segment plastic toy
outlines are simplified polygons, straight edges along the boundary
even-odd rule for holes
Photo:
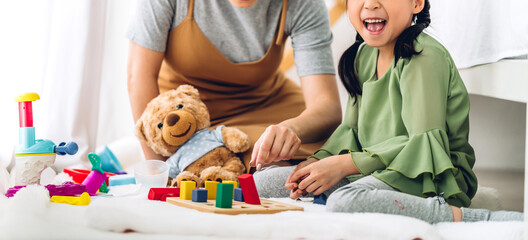
[[[72,205],[76,205],[80,206],[87,205],[91,202],[90,196],[86,191],[79,196],[78,197],[72,196],[52,196],[50,199],[51,202],[62,203],[70,204]]]
[[[56,146],[51,140],[35,139],[35,129],[33,125],[33,119],[32,102],[40,99],[38,94],[34,93],[27,93],[19,96],[15,99],[19,106],[19,144],[15,152],[16,166],[16,170],[15,185],[21,185],[38,184],[40,180],[40,175],[43,170],[53,164],[57,155],[75,154],[78,150],[78,145],[74,142],[67,143],[63,142]]]
[[[149,201],[150,200],[162,200],[163,196],[165,196],[165,198],[170,195],[170,197],[179,197],[180,195],[180,187],[176,187],[178,188],[150,188],[148,196]]]
[[[135,178],[134,175],[130,174],[126,174],[124,175],[120,175],[112,176],[108,178],[109,183],[108,186],[114,186],[132,184],[136,184]]]
[[[72,180],[76,183],[82,183],[91,172],[91,170],[79,169],[70,169],[66,168],[62,171],[72,177]],[[105,182],[106,182],[107,186],[109,183],[109,177],[114,176],[117,174],[105,172],[106,177],[107,177]]]
[[[106,146],[99,152],[96,154],[100,157],[101,161],[101,168],[106,172],[114,173],[119,174],[126,174],[122,166],[111,150]]]
[[[235,201],[244,202],[244,198],[243,196],[242,189],[240,188],[235,188],[234,195],[234,199]]]
[[[192,192],[192,201],[195,202],[207,202],[207,192],[209,192],[205,189],[201,188],[202,189],[193,189]]]
[[[313,203],[316,204],[326,205],[327,196],[323,193],[324,194],[316,195],[315,194],[314,199]]]
[[[217,186],[217,190],[216,207],[221,208],[232,208],[232,202],[234,193],[233,192],[233,184],[229,183],[218,183]]]
[[[105,181],[107,177],[106,176],[101,168],[100,159],[98,155],[94,153],[89,153],[88,155],[89,161],[90,161],[92,165],[91,172],[85,179],[82,183],[82,184],[86,186],[87,192],[91,195],[96,195],[97,190],[103,185],[106,189],[106,185]]]
[[[244,198],[245,203],[250,204],[260,205],[261,204],[257,189],[252,175],[250,174],[243,174],[238,177],[238,178],[242,191]]]
[[[45,188],[49,191],[49,195],[52,196],[74,196],[79,195],[86,191],[86,187],[84,185],[80,184],[76,184],[72,182],[66,182],[60,185],[54,185],[50,184],[45,186]],[[9,189],[8,190],[5,195],[7,197],[11,197],[15,195],[18,191],[27,186],[16,186]]]

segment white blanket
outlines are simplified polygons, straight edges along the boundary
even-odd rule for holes
[[[49,202],[48,192],[41,186],[30,186],[21,190],[12,198],[0,197],[0,239],[181,239],[434,239],[480,239],[522,239],[524,224],[519,222],[444,223],[432,225],[420,220],[402,216],[379,214],[359,214],[329,213],[324,211],[324,206],[314,204],[308,201],[294,201],[290,199],[274,199],[274,200],[304,207],[305,212],[293,211],[267,215],[225,215],[200,212],[180,207],[164,202],[147,200],[147,192],[143,190],[134,195],[118,197],[94,197],[89,206],[76,206]]]

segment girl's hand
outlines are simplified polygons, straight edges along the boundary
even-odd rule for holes
[[[297,190],[299,181],[293,181],[291,180],[293,176],[298,170],[303,168],[313,163],[318,161],[319,160],[312,158],[310,158],[298,164],[295,169],[291,172],[287,179],[285,184],[285,188],[293,191]],[[301,180],[303,179],[301,176]]]
[[[267,127],[264,133],[260,137],[255,144],[253,150],[250,163],[250,166],[257,167],[257,170],[260,170],[258,166],[263,166],[263,165],[282,160],[288,160],[292,158],[299,148],[301,144],[301,141],[294,131],[287,127],[276,125],[272,125]]]
[[[333,186],[347,176],[358,172],[358,171],[349,154],[339,155],[328,157],[308,165],[299,169],[294,170],[288,179],[289,183],[300,181],[295,190],[290,193],[290,198],[295,199],[302,195],[310,192],[315,195],[319,195]]]

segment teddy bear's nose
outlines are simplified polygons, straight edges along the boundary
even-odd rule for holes
[[[180,117],[180,116],[174,113],[172,113],[167,116],[166,122],[168,126],[172,126],[176,124],[179,121]]]

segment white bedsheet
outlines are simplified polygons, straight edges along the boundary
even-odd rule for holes
[[[523,229],[523,222],[442,223],[434,225],[412,218],[394,215],[376,214],[349,214],[324,212],[324,207],[310,202],[301,202],[288,199],[273,199],[282,202],[303,206],[304,212],[291,211],[268,215],[225,215],[200,212],[180,207],[164,202],[147,200],[147,191],[140,191],[139,194],[123,197],[95,197],[88,206],[75,206],[50,202],[47,192],[42,186],[31,186],[21,190],[12,198],[0,197],[0,239],[416,239],[495,239],[522,239]],[[130,230],[136,231],[131,233],[124,233]]]

